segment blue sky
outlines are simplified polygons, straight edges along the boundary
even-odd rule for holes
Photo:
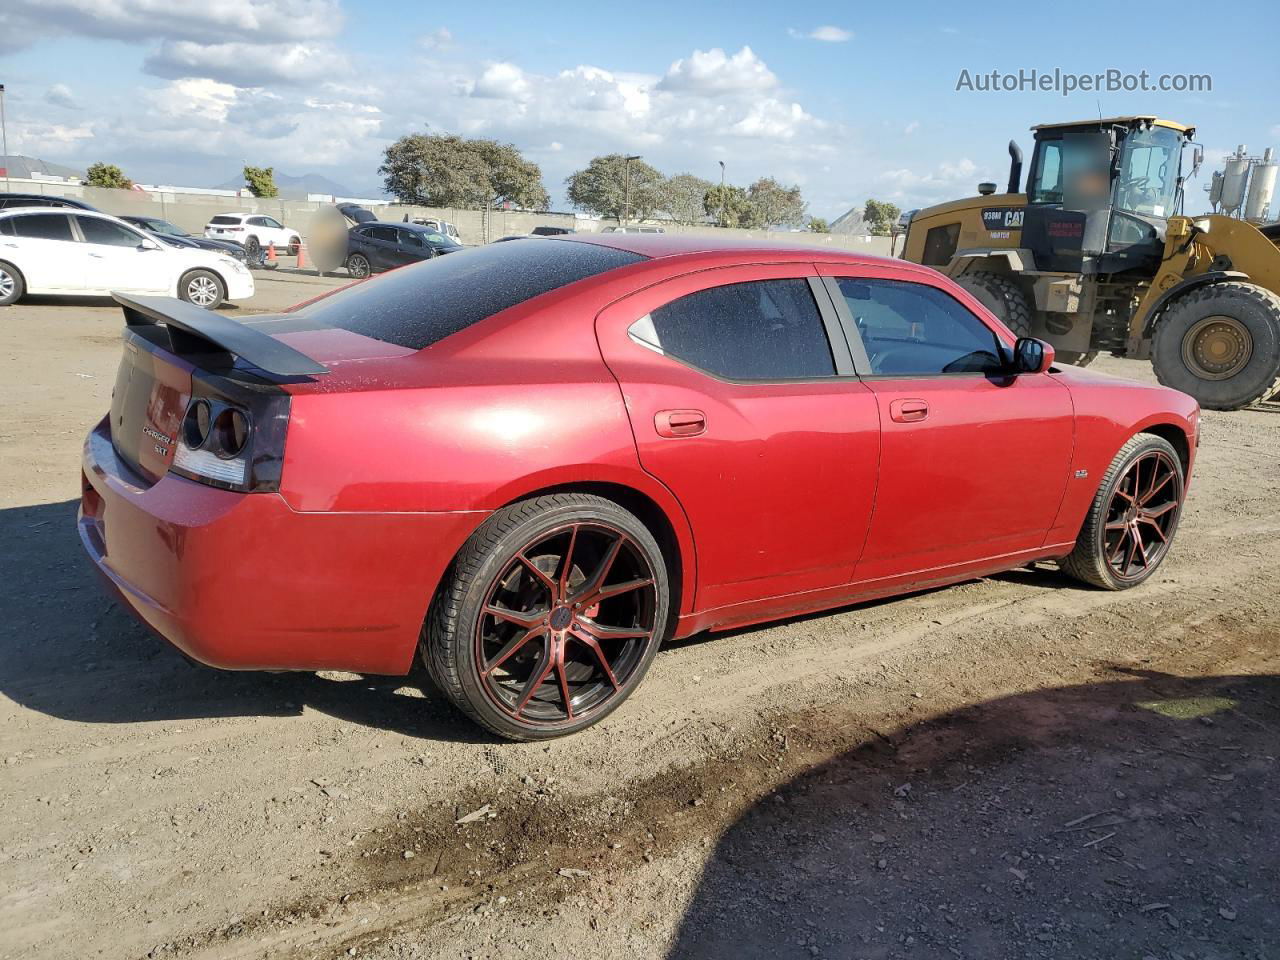
[[[768,175],[802,186],[814,214],[831,218],[872,196],[912,207],[970,193],[981,178],[1005,182],[1007,139],[1030,143],[1030,124],[1105,115],[1152,112],[1195,124],[1212,163],[1242,142],[1253,151],[1280,143],[1280,59],[1275,56],[1275,3],[1236,3],[1231,24],[1211,25],[1204,10],[1189,10],[1185,21],[1160,18],[1152,7],[1105,4],[986,6],[978,13],[955,4],[754,3],[339,3],[334,0],[221,0],[197,5],[159,0],[6,0],[0,10],[0,82],[7,84],[9,150],[82,167],[97,160],[120,163],[134,180],[207,186],[232,179],[246,161],[294,174],[320,172],[366,195],[380,188],[377,168],[385,145],[404,133],[428,129],[510,140],[540,164],[553,199],[563,207],[563,178],[599,153],[637,152],[666,173],[690,172],[716,180],[723,159],[733,183]],[[1083,74],[1106,71],[1209,74],[1211,92],[957,93],[959,74],[1035,69]],[[1197,209],[1201,186],[1192,184],[1189,207]]]

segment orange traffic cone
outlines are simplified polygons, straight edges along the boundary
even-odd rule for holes
[[[277,256],[273,242],[269,243],[266,259],[266,263],[267,263],[273,266],[277,265]]]
[[[306,249],[304,245],[299,244],[296,260],[296,267],[301,270],[307,266],[306,259]]]

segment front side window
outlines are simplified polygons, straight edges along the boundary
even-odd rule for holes
[[[1005,368],[999,341],[993,330],[960,303],[942,291],[929,285],[892,280],[840,278],[837,283],[866,350],[872,374],[883,376],[920,376],[961,373],[996,373]]]
[[[400,244],[406,247],[416,249],[420,249],[424,246],[421,238],[416,232],[405,230],[398,231]]]
[[[282,224],[273,218],[267,217],[262,217],[261,220],[262,225],[270,228],[279,229],[283,229]]]
[[[689,294],[655,309],[632,331],[639,340],[710,374],[731,380],[770,381],[826,377],[835,375],[834,361],[821,318],[808,282],[801,277],[729,284]]]
[[[92,244],[128,247],[136,247],[143,243],[143,238],[138,234],[118,224],[92,217],[77,216],[77,222],[86,242]]]
[[[13,218],[14,233],[21,237],[66,241],[70,242],[74,240],[68,215],[59,213],[23,215]]]

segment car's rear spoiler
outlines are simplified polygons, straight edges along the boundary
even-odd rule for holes
[[[237,356],[262,371],[282,377],[325,375],[330,370],[309,357],[265,333],[182,300],[170,297],[134,296],[112,293],[112,298],[122,306],[127,327],[162,325],[166,328],[174,355],[208,354],[211,350]]]

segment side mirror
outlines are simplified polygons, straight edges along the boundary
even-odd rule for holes
[[[1052,345],[1044,341],[1034,338],[1022,337],[1017,340],[1014,346],[1013,364],[1015,373],[1043,373],[1050,368],[1055,358],[1055,351]]]
[[[1189,178],[1194,178],[1198,172],[1204,160],[1204,150],[1202,145],[1196,144],[1193,148],[1193,163]]]
[[[137,249],[140,251],[144,251],[157,250],[161,249],[160,244],[155,241],[147,239],[143,239],[138,245]]]

